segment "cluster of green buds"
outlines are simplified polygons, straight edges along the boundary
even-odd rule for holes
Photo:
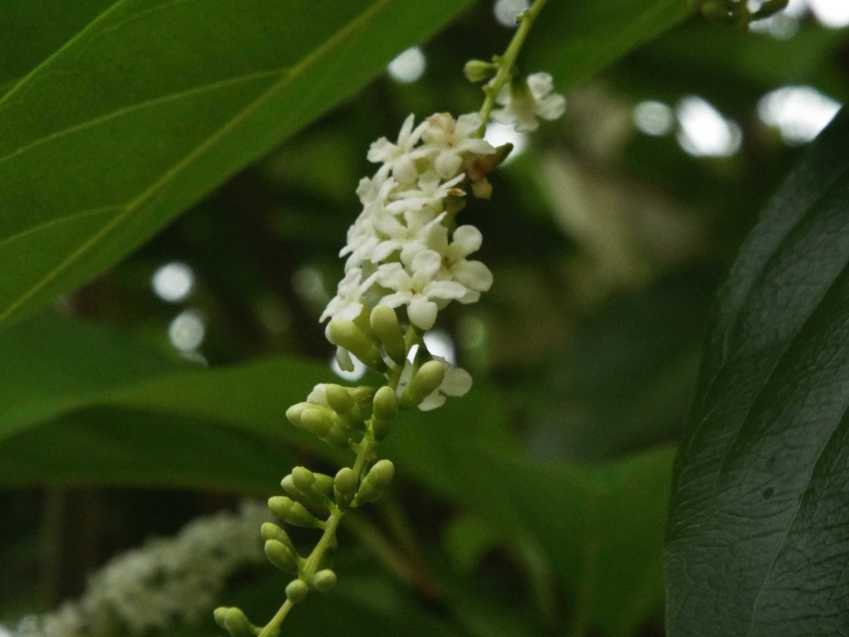
[[[341,468],[333,477],[298,465],[280,481],[283,493],[268,499],[268,508],[283,525],[267,522],[260,527],[265,553],[270,563],[290,578],[285,588],[286,600],[277,615],[264,627],[254,626],[239,608],[219,607],[214,614],[215,621],[233,637],[273,637],[279,634],[279,625],[292,607],[301,602],[312,592],[325,593],[334,587],[338,578],[329,565],[332,550],[337,546],[336,533],[341,520],[348,511],[380,500],[387,492],[394,478],[395,468],[391,460],[378,457],[377,446],[388,434],[400,409],[417,407],[443,385],[448,367],[444,362],[430,357],[418,331],[410,325],[403,329],[395,310],[380,304],[367,315],[352,321],[333,319],[328,330],[336,344],[384,374],[387,383],[377,388],[366,386],[348,387],[336,384],[318,384],[305,400],[288,408],[285,416],[294,427],[310,432],[328,444],[355,452],[353,465]],[[301,555],[284,525],[320,531],[320,539],[308,555]]]

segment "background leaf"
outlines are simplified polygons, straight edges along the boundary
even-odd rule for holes
[[[849,112],[843,110],[785,183],[746,242],[723,290],[708,344],[688,439],[678,460],[668,535],[667,564],[669,633],[672,637],[724,635],[766,636],[835,635],[845,630],[849,615],[844,599],[849,591],[845,565],[849,542],[849,499],[846,495],[849,349],[849,165],[845,151],[849,135]]]
[[[84,19],[65,18],[32,49],[26,36],[36,20],[44,20],[41,3],[17,2],[3,14],[11,36],[0,45],[0,59],[15,59],[23,48],[29,61],[51,43],[53,50],[22,76],[12,81],[0,98],[0,325],[47,303],[55,296],[86,281],[155,233],[164,224],[228,176],[364,85],[400,50],[428,36],[458,12],[469,0],[437,0],[425,3],[378,0],[276,2],[221,0],[206,2],[179,0],[156,4],[135,0],[128,2],[62,4],[62,12],[78,12]],[[15,65],[6,69],[7,77],[23,71]]]

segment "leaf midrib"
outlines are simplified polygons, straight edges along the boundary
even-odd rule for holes
[[[339,45],[347,37],[358,30],[394,0],[376,0],[373,4],[334,33],[324,42],[291,68],[289,73],[248,104],[232,118],[168,170],[150,186],[126,204],[122,211],[100,230],[67,255],[64,259],[24,293],[10,303],[0,314],[0,321],[4,321],[26,302],[86,253],[92,247],[106,237],[130,215],[141,207],[174,177],[220,139],[260,107],[270,96],[293,81]],[[89,30],[96,23],[104,19],[109,13],[126,0],[119,1],[102,13],[75,36],[21,80],[12,90],[0,99],[0,105],[41,68]]]

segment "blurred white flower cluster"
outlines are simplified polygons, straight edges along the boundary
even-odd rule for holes
[[[456,119],[446,112],[431,116],[415,127],[413,114],[406,119],[395,142],[382,138],[373,143],[368,152],[368,160],[382,165],[373,176],[362,179],[357,192],[364,209],[348,231],[347,243],[339,255],[346,258],[345,275],[320,320],[339,318],[353,321],[378,304],[394,308],[404,307],[410,323],[424,331],[434,326],[438,311],[450,302],[473,303],[492,286],[492,273],[482,262],[466,258],[481,248],[481,233],[471,225],[456,226],[454,217],[463,204],[465,181],[472,181],[476,194],[488,194],[485,173],[479,163],[481,159],[495,154],[496,150],[479,136],[481,121],[477,114],[462,115]]]
[[[267,509],[260,503],[245,502],[238,514],[223,512],[197,519],[186,526],[173,538],[155,539],[138,548],[119,555],[107,564],[92,577],[82,598],[75,602],[67,602],[54,612],[44,616],[24,619],[16,630],[15,637],[95,637],[118,634],[142,635],[154,630],[162,630],[185,624],[196,623],[207,616],[230,576],[241,567],[263,562],[264,556],[257,527],[270,518]]]

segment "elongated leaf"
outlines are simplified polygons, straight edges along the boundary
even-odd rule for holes
[[[528,56],[529,72],[540,70],[549,71],[555,76],[558,86],[565,89],[585,80],[637,46],[664,32],[685,18],[692,10],[694,3],[690,0],[598,0],[591,2],[550,2],[546,7],[544,17],[538,30],[534,32],[529,48]]]
[[[849,553],[849,496],[846,491],[849,426],[849,177],[849,113],[844,109],[785,183],[746,242],[723,290],[705,355],[700,388],[691,419],[691,431],[678,461],[668,533],[668,626],[670,636],[822,636],[844,634],[849,623],[847,560]]]
[[[4,37],[0,47],[0,59],[36,63],[0,94],[0,325],[30,311],[108,267],[217,184],[359,88],[404,47],[423,39],[454,16],[470,0],[436,0],[414,4],[403,0],[289,0],[269,3],[262,0],[173,0],[155,3],[144,0],[75,3],[19,0],[0,9]],[[28,33],[47,20],[51,12],[62,12],[63,16],[30,50]],[[6,76],[22,73],[21,63],[7,63]],[[45,57],[34,61],[32,50]]]

